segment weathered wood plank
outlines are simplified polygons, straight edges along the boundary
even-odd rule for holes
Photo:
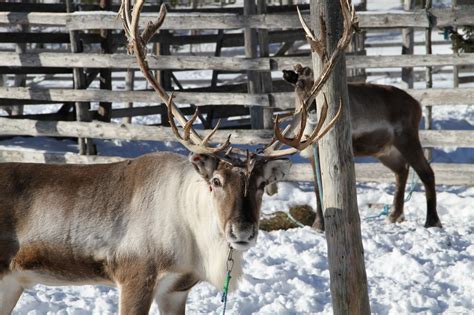
[[[46,101],[55,101],[66,102],[73,101],[96,102],[104,101],[121,102],[142,102],[150,104],[162,103],[155,91],[118,91],[96,90],[50,89],[13,88],[7,87],[0,87],[0,98],[19,99],[30,99]],[[175,102],[177,103],[201,105],[235,105],[258,106],[269,106],[269,102],[267,94],[255,94],[251,95],[242,93],[202,93],[180,92],[176,93]]]
[[[104,123],[95,121],[87,123],[88,122],[41,121],[25,119],[16,119],[0,118],[0,135],[46,136],[59,137],[84,137],[106,139],[139,140],[166,141],[175,141],[175,136],[169,128],[127,124]],[[474,148],[474,131],[458,130],[421,130],[420,135],[421,141],[424,147],[442,147],[446,146]],[[216,142],[224,142],[229,134],[232,134],[231,142],[235,144],[244,144],[255,145],[268,143],[272,138],[273,134],[273,130],[250,130],[219,130],[212,139]]]
[[[142,102],[150,104],[156,104],[161,102],[153,91],[116,91],[57,89],[25,88],[17,87],[0,87],[0,98],[20,100],[28,100],[59,102],[70,102],[74,101],[93,102],[107,101],[118,102]],[[176,95],[176,102],[186,104],[194,104],[198,106],[209,105],[233,105],[256,106],[269,106],[269,95],[274,100],[276,108],[285,109],[292,108],[294,101],[294,96],[293,92],[281,92],[254,94],[251,95],[242,93],[215,93],[205,92],[201,93],[183,92],[178,92]],[[411,89],[407,91],[425,106],[464,105],[474,105],[474,88],[455,88],[453,89],[421,89],[417,90]]]
[[[457,164],[433,163],[431,165],[434,171],[436,178],[436,183],[443,185],[465,185],[474,186],[474,165],[470,164]],[[381,164],[377,163],[355,163],[356,178],[357,182],[395,183],[395,176],[390,170]],[[285,179],[289,181],[313,181],[311,166],[308,164],[294,164],[291,169],[291,171]]]
[[[104,139],[140,140],[161,141],[175,141],[175,137],[170,128],[128,124],[121,124],[97,122],[68,122],[60,121],[56,122],[50,121],[40,121],[25,119],[16,119],[0,118],[0,135],[20,135],[41,136],[64,137],[86,137]],[[267,143],[271,141],[273,134],[273,130],[245,130],[220,130],[211,138],[216,142],[224,143],[230,133],[232,136],[232,143],[239,144],[247,144],[251,145]]]
[[[83,53],[79,54],[65,53],[37,53],[17,54],[13,52],[0,52],[0,66],[13,67],[51,67],[84,68],[139,69],[135,57],[123,54],[112,54],[108,55]],[[149,55],[148,58],[150,69],[166,70],[177,69],[192,69],[201,70],[214,69],[234,71],[252,70],[261,71],[270,70],[270,62],[268,58],[261,58],[251,59],[235,57],[192,56],[157,56]]]
[[[69,152],[52,152],[0,147],[0,162],[40,163],[63,164],[87,164],[110,163],[117,162],[125,159],[124,158],[112,156],[85,156]],[[474,185],[474,166],[471,164],[457,164],[433,163],[432,166],[435,172],[437,184],[446,185]],[[395,178],[392,172],[381,164],[377,163],[355,163],[356,177],[356,181],[361,182],[394,183]],[[287,181],[313,182],[311,166],[306,163],[292,164],[291,171],[285,179]]]
[[[299,29],[301,26],[295,13],[267,14],[261,14],[250,17],[245,17],[236,13],[178,13],[170,12],[167,17],[162,29],[176,30],[181,29],[236,29],[245,27],[266,29],[279,28],[292,28]],[[102,29],[122,29],[120,22],[116,17],[117,12],[82,11],[70,14],[45,12],[0,12],[0,24],[24,24],[48,26],[67,26],[69,30]],[[383,12],[358,12],[360,27],[369,29],[384,28],[400,28],[405,27],[426,28],[430,26],[426,10],[415,10],[410,12],[399,12],[395,11]],[[437,27],[464,25],[473,25],[474,8],[457,8],[453,10],[447,9],[432,9],[433,21]],[[143,26],[157,14],[144,13],[140,22]],[[304,14],[304,18],[308,20],[309,14]]]
[[[311,57],[291,57],[257,58],[252,59],[239,57],[189,56],[157,56],[149,55],[148,59],[150,68],[162,70],[181,69],[198,69],[206,70],[210,69],[236,71],[251,70],[262,71],[291,69],[297,63],[308,65],[311,61]],[[134,57],[123,54],[114,54],[106,55],[87,53],[76,54],[68,53],[32,53],[18,54],[14,52],[0,52],[0,67],[47,67],[84,68],[139,69]],[[415,55],[409,56],[405,55],[385,56],[347,56],[347,68],[366,68],[413,67],[460,65],[474,64],[474,53],[464,53],[456,55]]]
[[[20,150],[8,148],[4,149],[0,148],[0,162],[12,162],[33,163],[66,164],[90,164],[109,163],[121,161],[124,158],[117,157],[113,157],[91,156],[81,155],[69,152],[52,152],[32,150]]]
[[[420,130],[419,134],[421,143],[425,147],[444,147],[448,146],[457,147],[474,148],[474,131],[466,130]]]
[[[458,65],[465,65],[474,64],[474,53],[466,53],[455,55],[448,54],[438,55],[389,55],[379,56],[347,55],[346,58],[346,66],[351,69],[358,68],[386,68],[409,67],[441,66]],[[276,57],[271,59],[272,70],[279,70],[290,69],[297,63],[308,65],[311,61],[310,57]]]

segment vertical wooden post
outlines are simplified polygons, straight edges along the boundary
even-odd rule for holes
[[[224,31],[223,29],[219,29],[217,33],[217,37],[216,46],[214,54],[215,57],[217,57],[221,56],[221,53],[223,45],[224,35]],[[214,69],[212,72],[211,85],[212,89],[213,88],[217,87],[217,83],[218,79],[219,71]]]
[[[134,83],[135,71],[132,69],[128,69],[126,74],[125,81],[125,90],[128,91],[133,91],[134,89]],[[128,123],[132,123],[132,115],[130,114],[129,116],[124,118],[124,122]],[[127,105],[128,108],[133,108],[133,102],[128,102]]]
[[[413,28],[404,28],[402,31],[402,55],[406,54],[411,55],[414,53],[414,32]],[[412,67],[403,67],[402,70],[402,88],[413,88],[414,80],[414,73]],[[415,0],[404,0],[404,10],[408,11],[414,9],[415,5]]]
[[[259,73],[261,83],[260,84],[261,90],[260,92],[269,94],[269,103],[271,107],[274,102],[271,98],[270,92],[272,94],[272,82],[271,71]],[[269,57],[269,45],[268,30],[264,29],[258,29],[258,39],[260,51],[259,54],[260,57]],[[265,129],[269,129],[273,128],[273,108],[263,108],[262,118],[263,128]],[[267,13],[266,0],[257,0],[257,14],[263,14]]]
[[[112,54],[112,39],[110,35],[111,32],[109,30],[102,29],[100,30],[101,44],[101,53],[106,54]],[[100,102],[98,110],[99,120],[107,122],[110,122],[112,113],[112,102]],[[100,70],[100,89],[112,90],[112,82],[111,69],[105,68]],[[99,5],[101,10],[109,11],[111,7],[111,0],[100,0]]]
[[[453,67],[453,87],[457,88],[458,86],[459,88],[459,67],[455,65]],[[452,5],[452,9],[454,9],[456,8],[458,4],[458,0],[452,0],[451,3],[452,1],[451,7]],[[456,31],[456,26],[454,30]]]
[[[170,49],[169,40],[170,32],[167,30],[160,30],[159,32],[161,41],[155,45],[155,55],[170,55]],[[167,70],[161,70],[157,72],[157,78],[163,88],[168,91],[171,90],[172,85],[171,80],[171,71]],[[168,112],[165,104],[161,104],[161,122],[162,126],[169,126]]]
[[[370,309],[364,259],[364,252],[362,242],[355,184],[355,174],[351,138],[350,112],[346,76],[345,58],[341,57],[317,99],[319,113],[323,102],[322,92],[326,94],[329,104],[328,119],[335,116],[340,101],[342,100],[344,108],[341,117],[334,127],[319,143],[323,185],[324,189],[323,202],[324,216],[328,249],[328,256],[330,275],[330,287],[334,314],[370,314]],[[311,25],[317,36],[320,31],[320,14],[326,19],[327,37],[326,47],[329,54],[334,50],[343,30],[343,19],[339,1],[329,0],[311,0]],[[317,53],[313,53],[313,68],[317,77],[323,66]]]
[[[27,75],[25,74],[16,74],[15,73],[13,86],[16,87],[25,87],[26,85],[26,79]],[[15,105],[11,107],[10,111],[11,111],[10,115],[14,116],[18,116],[23,114],[23,109],[24,109],[23,105]],[[20,54],[22,53],[26,53],[27,45],[26,43],[18,43],[15,45],[15,49],[16,53]],[[27,30],[27,26],[22,24],[20,24],[16,26],[17,31],[24,32]]]
[[[432,55],[432,30],[431,25],[425,31],[425,41],[426,55]],[[425,129],[428,130],[432,129],[432,106],[424,106],[424,117]],[[427,89],[431,89],[433,86],[432,71],[432,67],[428,66],[425,71],[426,87]],[[431,161],[432,157],[432,148],[425,148],[425,155],[428,161]],[[425,9],[430,10],[432,6],[432,0],[426,0]]]
[[[246,27],[244,31],[244,36],[245,56],[248,58],[257,58],[257,35],[256,30],[249,27]],[[252,129],[263,129],[263,109],[257,106],[250,107],[250,115],[251,125]],[[260,87],[260,82],[258,73],[254,71],[247,71],[248,81],[248,93],[252,94],[257,93],[261,90]],[[244,0],[244,16],[248,17],[256,13],[256,7],[255,0]]]
[[[75,102],[76,116],[77,121],[90,121],[89,113],[89,109],[90,105],[86,102]],[[92,139],[86,138],[78,138],[79,150],[80,155],[87,155],[94,154],[95,149],[92,143]],[[74,89],[86,89],[86,80],[84,72],[81,68],[73,68]],[[77,31],[71,31],[69,32],[71,48],[71,52],[76,53],[82,52],[83,48],[80,41],[79,42]],[[69,13],[73,11],[73,0],[67,0],[66,3],[67,12]]]

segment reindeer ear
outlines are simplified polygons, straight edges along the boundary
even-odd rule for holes
[[[293,85],[298,81],[298,75],[295,71],[289,70],[283,70],[283,79]]]
[[[196,170],[205,180],[209,180],[213,175],[214,170],[216,169],[218,165],[218,161],[216,158],[209,155],[191,153],[188,158],[191,163],[192,163]]]
[[[290,159],[273,159],[275,160],[270,160],[266,162],[263,168],[263,176],[268,185],[272,183],[283,180],[284,178],[289,172],[291,165]]]

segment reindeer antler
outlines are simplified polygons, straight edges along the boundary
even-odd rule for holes
[[[153,75],[148,65],[146,58],[146,46],[148,42],[164,21],[167,12],[165,4],[161,4],[159,15],[155,22],[149,22],[143,32],[139,36],[139,19],[142,8],[144,4],[144,0],[137,0],[131,10],[130,0],[122,0],[122,4],[119,11],[119,14],[122,20],[124,30],[128,40],[128,51],[134,53],[139,66],[146,79],[157,93],[168,108],[169,119],[171,127],[179,142],[192,152],[200,154],[215,154],[226,150],[230,145],[229,138],[222,144],[217,147],[213,147],[209,146],[209,140],[216,131],[220,124],[218,123],[208,136],[202,139],[192,127],[192,125],[197,116],[197,111],[188,122],[185,117],[173,101],[174,95],[169,96],[167,93],[157,81]],[[174,116],[184,128],[184,137],[180,135],[177,127],[173,120]]]
[[[321,38],[317,39],[304,20],[298,7],[297,10],[300,21],[305,32],[312,51],[318,54],[324,67],[319,76],[314,82],[309,94],[302,100],[300,105],[293,114],[293,120],[282,133],[279,128],[280,117],[277,116],[274,126],[275,137],[272,142],[264,151],[264,155],[270,157],[276,157],[284,155],[293,154],[303,150],[316,142],[324,136],[333,126],[336,123],[342,112],[342,99],[340,100],[339,109],[334,117],[321,132],[322,127],[327,117],[327,111],[328,107],[326,95],[324,95],[324,102],[318,123],[309,136],[303,139],[308,114],[307,113],[308,109],[328,79],[337,61],[351,41],[352,37],[353,31],[358,29],[358,22],[354,9],[350,4],[348,0],[340,0],[344,22],[344,29],[343,34],[331,56],[328,58],[326,47],[326,26],[323,16],[320,17],[321,30]],[[292,139],[284,136],[297,128],[296,134]],[[291,147],[286,149],[276,149],[277,146],[283,144]]]

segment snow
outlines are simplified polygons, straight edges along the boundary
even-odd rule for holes
[[[472,314],[474,307],[474,187],[454,186],[437,186],[438,210],[444,228],[423,229],[426,212],[424,189],[418,184],[411,198],[405,205],[406,222],[395,224],[386,223],[384,215],[370,220],[381,212],[381,208],[373,205],[392,203],[394,184],[357,183],[357,192],[371,309],[374,314],[438,314]],[[260,232],[257,244],[244,254],[243,266],[244,274],[237,291],[230,293],[226,314],[332,314],[326,241],[325,236],[307,227],[284,231]],[[118,310],[118,293],[116,289],[102,286],[77,286],[55,287],[38,285],[23,294],[13,313],[21,315],[71,314],[116,314]],[[279,183],[279,195],[264,197],[262,211],[264,215],[277,211],[287,211],[290,206],[302,204],[316,205],[311,183]],[[184,149],[174,143],[99,140],[97,144],[100,154],[132,157],[156,150],[169,150],[185,153]],[[474,111],[472,105],[459,106],[439,106],[433,108],[433,129],[474,130]],[[220,290],[202,282],[191,290],[187,303],[187,313],[192,314],[223,313]],[[77,148],[72,141],[39,137],[35,138],[16,137],[0,141],[0,145],[8,149],[22,148],[76,152]],[[433,161],[446,163],[474,163],[474,149],[444,148],[434,150]],[[393,0],[369,1],[369,10],[401,10],[401,2]],[[400,32],[393,31],[389,33],[370,33],[367,41],[400,40]],[[435,74],[434,81],[435,87],[452,87],[451,75]],[[372,82],[399,85],[399,80],[385,77],[381,69],[381,75],[368,78]],[[400,48],[371,49],[369,55],[397,55]],[[209,71],[189,71],[184,74],[190,79],[209,77]],[[49,112],[52,106],[28,106],[28,112]],[[144,117],[136,120],[137,124],[156,122],[156,117]],[[448,45],[438,46],[436,53],[451,53]],[[448,1],[433,1],[436,7],[449,5]],[[424,47],[417,47],[416,53],[424,54]],[[157,306],[153,305],[151,314],[158,314]],[[416,38],[420,40],[424,32],[416,32]],[[419,82],[415,88],[423,88],[425,83]],[[48,82],[35,82],[45,88]]]
[[[425,213],[424,191],[417,189],[405,207],[407,221],[400,224],[388,224],[383,217],[375,220],[365,219],[381,211],[367,208],[369,204],[391,201],[391,185],[365,184],[357,187],[370,298],[372,312],[380,314],[435,313],[454,313],[469,314],[474,308],[474,282],[472,278],[474,271],[474,214],[473,210],[474,188],[456,187],[438,187],[439,212],[444,228],[423,229]],[[261,232],[256,246],[245,253],[243,265],[245,274],[237,291],[229,294],[227,314],[275,314],[332,313],[326,243],[324,236],[307,227],[285,231]],[[25,291],[13,314],[115,314],[118,310],[116,289],[96,286],[68,287],[49,287],[38,285],[34,289]],[[293,204],[314,204],[315,198],[309,186],[286,183],[279,183],[280,194],[264,198],[263,213],[286,209]],[[188,299],[187,310],[190,314],[221,313],[220,291],[203,282],[193,288]],[[155,304],[150,314],[159,314]]]

